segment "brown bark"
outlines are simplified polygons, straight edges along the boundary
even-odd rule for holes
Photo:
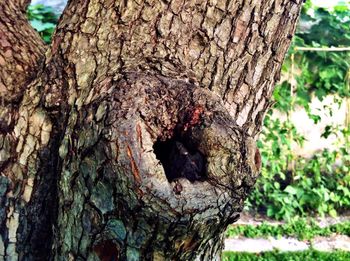
[[[0,216],[0,255],[11,260],[159,260],[219,260],[222,248],[223,234],[227,226],[238,218],[245,199],[256,179],[260,169],[259,153],[255,144],[282,61],[291,39],[299,12],[301,1],[278,0],[256,1],[156,1],[84,1],[72,0],[61,19],[42,68],[34,81],[18,90],[13,87],[6,87],[6,94],[22,98],[21,92],[25,91],[12,127],[3,130],[1,143]],[[31,62],[36,63],[42,52],[38,51]],[[17,77],[4,73],[13,82]]]
[[[1,68],[0,73],[0,134],[9,133],[14,126],[17,116],[17,110],[21,99],[25,90],[30,82],[34,77],[39,65],[39,61],[43,59],[44,53],[44,44],[40,37],[28,23],[24,10],[30,1],[18,1],[4,1],[0,2],[0,64]],[[3,163],[4,159],[0,158],[0,170]]]
[[[16,5],[16,7],[19,9],[24,13],[26,13],[28,7],[31,2],[31,0],[13,0],[15,1],[11,1]]]
[[[18,100],[27,86],[37,69],[38,64],[44,53],[44,44],[37,33],[28,23],[26,16],[22,8],[26,7],[23,1],[16,0],[18,1],[2,1],[0,4],[0,63],[1,67],[0,78],[0,96],[7,101],[10,100]]]
[[[1,174],[0,179],[0,259],[15,260],[18,256],[16,249],[17,240],[16,237],[16,230],[18,226],[18,217],[23,205],[21,196],[22,190],[26,185],[26,181],[25,177],[21,175],[20,168],[16,169],[19,165],[15,163],[18,159],[18,152],[15,147],[22,141],[18,139],[19,135],[14,132],[15,125],[20,122],[18,110],[23,96],[26,89],[29,89],[28,85],[34,79],[35,75],[39,68],[40,60],[43,60],[45,47],[43,42],[39,36],[29,24],[26,18],[25,9],[30,1],[1,1],[0,4],[0,106],[0,170]],[[24,166],[20,167],[29,171],[28,166]]]

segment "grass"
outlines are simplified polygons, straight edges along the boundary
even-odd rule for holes
[[[307,250],[309,251],[297,252],[266,252],[257,254],[251,253],[224,252],[223,257],[223,261],[350,261],[350,252],[339,251],[331,252],[321,252],[313,250]]]
[[[228,228],[226,235],[228,237],[242,236],[250,238],[260,238],[275,237],[277,238],[283,236],[296,237],[300,240],[310,240],[317,236],[329,236],[334,233],[339,234],[350,236],[350,221],[340,223],[326,227],[322,228],[317,225],[315,221],[308,221],[304,219],[300,219],[281,225],[270,225],[266,223],[257,226],[249,225],[233,225]]]

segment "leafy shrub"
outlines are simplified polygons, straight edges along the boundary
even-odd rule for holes
[[[53,8],[39,4],[37,5],[30,5],[28,8],[27,13],[28,19],[35,30],[37,30],[40,35],[46,43],[50,43],[51,41],[51,37],[55,29],[56,25],[58,21],[58,15],[54,13]]]
[[[291,121],[280,121],[270,113],[265,119],[263,132],[258,143],[262,157],[262,174],[247,202],[248,209],[264,213],[273,218],[289,220],[295,216],[303,216],[311,214],[315,214],[336,216],[338,212],[350,209],[350,148],[349,127],[327,126],[323,134],[326,139],[331,134],[346,142],[336,151],[325,150],[316,154],[310,160],[294,156],[291,147],[295,144],[302,146],[305,138],[299,134]],[[275,104],[275,109],[287,115],[299,106],[305,108],[310,118],[316,123],[320,121],[321,117],[311,113],[309,105],[312,95],[316,95],[321,101],[326,95],[335,94],[338,98],[337,102],[341,103],[344,97],[349,97],[350,87],[350,52],[303,52],[295,51],[295,46],[317,47],[330,46],[350,46],[350,9],[345,6],[338,6],[332,12],[324,9],[304,10],[302,17],[302,23],[309,23],[310,28],[306,31],[299,30],[295,38],[294,43],[283,66],[283,73],[286,75],[290,74],[292,59],[293,55],[295,69],[294,76],[297,82],[297,87],[292,96],[291,89],[291,84],[288,79],[276,87],[273,97]],[[332,111],[328,108],[328,113],[332,115]]]
[[[347,142],[336,151],[325,150],[316,154],[309,160],[300,157],[296,158],[291,151],[291,142],[288,138],[288,127],[291,131],[295,131],[294,127],[288,125],[288,122],[281,123],[277,120],[272,120],[269,115],[266,119],[273,128],[267,128],[262,136],[262,141],[260,144],[263,166],[261,175],[256,185],[247,202],[248,209],[263,212],[269,216],[278,219],[290,220],[293,216],[303,216],[311,214],[315,214],[336,216],[338,211],[343,211],[350,208],[350,175],[349,171],[350,161],[350,142]],[[350,133],[346,129],[337,134],[345,139]],[[292,161],[295,169],[289,168]],[[297,133],[295,133],[294,139],[298,139]],[[298,138],[302,141],[301,137]]]

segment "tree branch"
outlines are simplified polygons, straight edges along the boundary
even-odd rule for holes
[[[15,1],[2,1],[0,4],[0,64],[1,68],[0,75],[0,96],[3,102],[9,102],[18,100],[22,96],[23,92],[27,85],[33,77],[37,69],[39,62],[44,57],[45,46],[39,35],[29,24],[25,14],[24,9],[30,1],[24,0],[17,0]]]

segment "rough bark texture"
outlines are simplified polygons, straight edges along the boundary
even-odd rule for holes
[[[9,106],[1,107],[0,152],[0,258],[14,260],[219,260],[222,249],[223,234],[228,224],[238,219],[245,198],[254,184],[260,169],[260,155],[255,142],[286,52],[293,34],[302,1],[279,0],[253,1],[234,0],[226,1],[156,1],[112,1],[108,0],[70,1],[61,19],[51,45],[41,66],[37,65],[43,52],[43,45],[27,24],[20,25],[25,29],[15,29],[23,21],[10,15],[10,11],[23,15],[19,1],[10,2],[10,9],[0,4],[0,34],[0,63],[3,69],[0,73],[1,98]],[[12,54],[10,58],[1,60],[9,49]],[[28,84],[33,74],[37,73],[36,78]]]
[[[26,7],[29,1],[25,5],[24,1],[2,1],[0,4],[0,64],[1,68],[0,79],[0,94],[3,100],[8,101],[19,100],[35,71],[41,58],[43,58],[44,50],[44,45],[38,34],[34,30],[28,23],[25,12],[23,11]]]
[[[27,187],[27,184],[33,184],[34,176],[34,172],[31,179],[26,179],[27,176],[22,176],[21,172],[16,170],[19,165],[15,163],[18,159],[18,152],[16,148],[19,136],[14,130],[15,125],[20,121],[18,112],[23,95],[30,82],[35,76],[41,60],[43,60],[45,47],[43,42],[27,21],[25,11],[29,1],[16,0],[18,1],[1,1],[0,4],[0,170],[1,174],[0,179],[0,259],[12,260],[16,260],[18,256],[16,249],[16,232],[18,225],[18,220],[20,209],[29,200],[23,193],[23,188]],[[30,167],[23,165],[22,168],[28,172]],[[37,128],[34,123],[32,128]]]

